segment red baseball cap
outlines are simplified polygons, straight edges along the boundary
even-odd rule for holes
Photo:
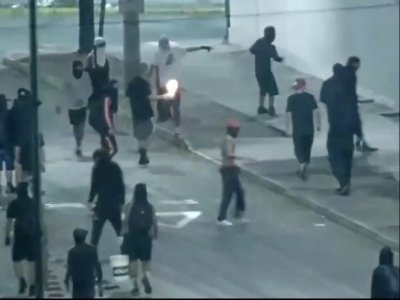
[[[240,128],[240,124],[237,120],[233,119],[229,119],[228,123],[227,124],[227,128]]]

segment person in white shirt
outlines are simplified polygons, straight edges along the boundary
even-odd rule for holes
[[[75,153],[78,157],[82,157],[82,150],[81,150],[87,113],[87,102],[91,92],[91,82],[87,73],[83,71],[83,62],[75,60],[72,64],[72,75],[70,79],[66,81],[65,88],[68,94],[67,99],[69,100],[64,103],[59,103],[56,107],[56,111],[59,115],[63,107],[67,108],[70,124],[72,125],[74,137],[76,142],[76,146]]]
[[[149,73],[149,78],[152,78],[152,75],[155,74],[155,85],[157,89],[157,93],[160,95],[167,93],[166,84],[171,80],[177,80],[183,59],[187,53],[203,50],[210,52],[213,48],[209,46],[205,46],[184,48],[176,44],[171,45],[168,37],[164,36],[159,40],[157,53],[156,51]],[[172,117],[175,127],[177,136],[179,135],[180,117],[180,93],[179,88],[175,95],[175,99],[172,101],[165,101],[161,100],[157,101],[158,121],[160,123],[165,122]]]

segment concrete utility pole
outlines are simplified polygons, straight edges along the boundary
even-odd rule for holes
[[[144,12],[144,0],[119,0],[119,11],[123,16],[123,35],[124,41],[123,45],[124,47],[123,51],[124,59],[124,83],[126,89],[130,80],[132,80],[135,76],[139,75],[140,67],[140,14]]]

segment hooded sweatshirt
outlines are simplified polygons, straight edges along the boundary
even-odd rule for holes
[[[265,76],[271,74],[271,58],[278,62],[282,62],[282,58],[278,54],[275,46],[272,44],[275,39],[275,28],[272,26],[270,26],[264,29],[264,36],[256,41],[250,49],[250,53],[255,56],[255,70],[256,76]]]
[[[381,249],[379,257],[379,266],[374,269],[372,277],[371,290],[371,299],[399,299],[400,295],[399,290],[399,267],[394,265],[394,255],[389,247],[385,247]]]

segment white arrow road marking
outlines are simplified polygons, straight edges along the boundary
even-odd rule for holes
[[[190,199],[185,199],[187,200],[164,200],[158,201],[163,204],[174,205],[181,205],[179,204],[188,205],[193,205],[198,204],[198,202],[194,200]]]
[[[184,227],[192,221],[196,219],[201,216],[202,212],[198,211],[184,211],[180,212],[157,212],[156,214],[157,216],[172,217],[183,216],[184,218],[174,225],[165,224],[161,222],[158,222],[158,225],[173,228],[180,229]]]

